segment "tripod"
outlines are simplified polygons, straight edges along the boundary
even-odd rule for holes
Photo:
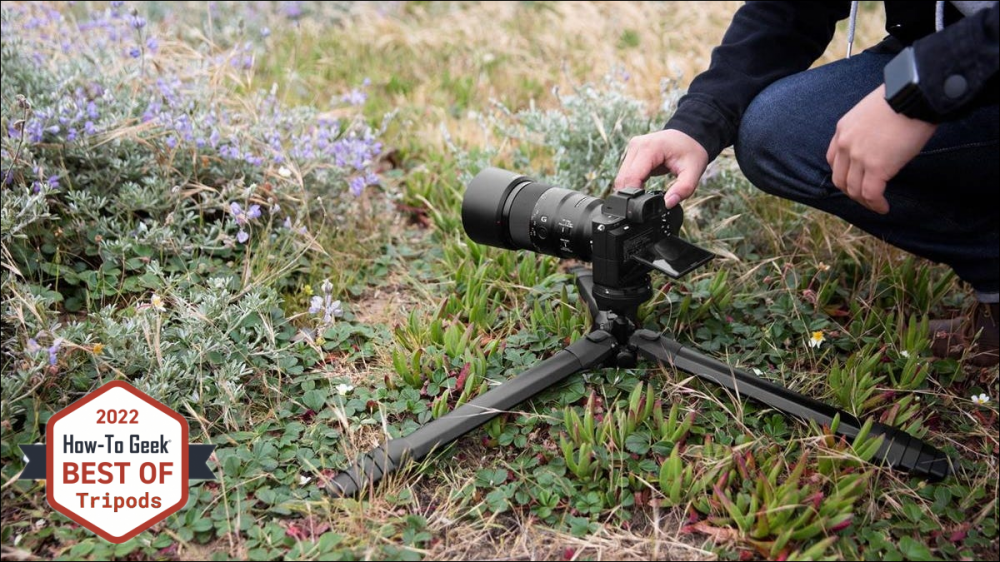
[[[573,269],[581,298],[585,301],[593,319],[592,331],[549,358],[501,385],[422,427],[406,437],[395,439],[365,454],[349,469],[333,479],[327,490],[336,497],[353,496],[368,483],[373,484],[409,460],[418,460],[574,374],[599,366],[631,368],[636,366],[640,357],[666,367],[671,367],[699,377],[791,416],[831,428],[835,416],[840,415],[836,435],[851,438],[857,436],[863,423],[852,415],[701,354],[656,332],[638,328],[637,308],[653,295],[648,275],[643,275],[638,284],[623,289],[595,285],[590,269],[579,267]],[[948,457],[934,447],[898,429],[875,422],[869,435],[884,437],[876,457],[894,468],[934,480],[944,479],[949,473]]]

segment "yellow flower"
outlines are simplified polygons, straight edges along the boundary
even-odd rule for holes
[[[311,286],[312,285],[306,285],[303,289],[303,293],[307,296],[312,296],[314,291],[313,290]]]
[[[160,296],[156,294],[153,294],[150,303],[152,307],[158,312],[165,312],[165,307],[164,302]]]
[[[317,346],[323,346],[326,342],[326,340],[321,336],[320,336],[316,338],[315,342]]]
[[[92,351],[95,355],[100,355],[103,351],[104,347],[102,343],[95,343],[93,346]]]
[[[819,348],[825,340],[824,335],[822,331],[816,331],[812,333],[812,334],[808,344],[811,348]]]

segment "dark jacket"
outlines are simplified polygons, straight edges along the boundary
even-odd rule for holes
[[[696,77],[665,128],[683,131],[705,147],[711,160],[734,142],[742,115],[756,95],[772,83],[786,76],[806,70],[824,53],[834,35],[837,22],[849,16],[851,2],[751,2],[744,4],[736,13],[720,45],[713,50],[710,68]],[[998,103],[997,72],[1000,58],[998,8],[997,4],[966,17],[946,2],[944,29],[935,33],[935,1],[886,1],[885,5],[887,38],[872,49],[898,51],[911,43],[915,50],[921,89],[938,121],[956,119],[975,107]],[[944,94],[945,79],[957,74],[965,79],[967,87],[962,95],[954,98]]]

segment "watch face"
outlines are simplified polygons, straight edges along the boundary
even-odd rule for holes
[[[915,87],[918,83],[917,71],[912,47],[908,47],[891,60],[884,68],[885,96],[887,100],[891,100],[896,97],[909,88]]]

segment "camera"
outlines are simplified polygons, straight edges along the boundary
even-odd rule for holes
[[[592,263],[596,297],[612,299],[622,291],[646,292],[649,282],[648,273],[654,269],[674,278],[679,278],[712,259],[713,254],[677,237],[684,219],[681,206],[666,209],[663,192],[631,188],[618,190],[603,200],[568,189],[547,184],[519,174],[496,168],[485,168],[469,182],[462,205],[462,222],[468,236],[478,243],[512,250],[523,249],[567,259],[576,259]]]

